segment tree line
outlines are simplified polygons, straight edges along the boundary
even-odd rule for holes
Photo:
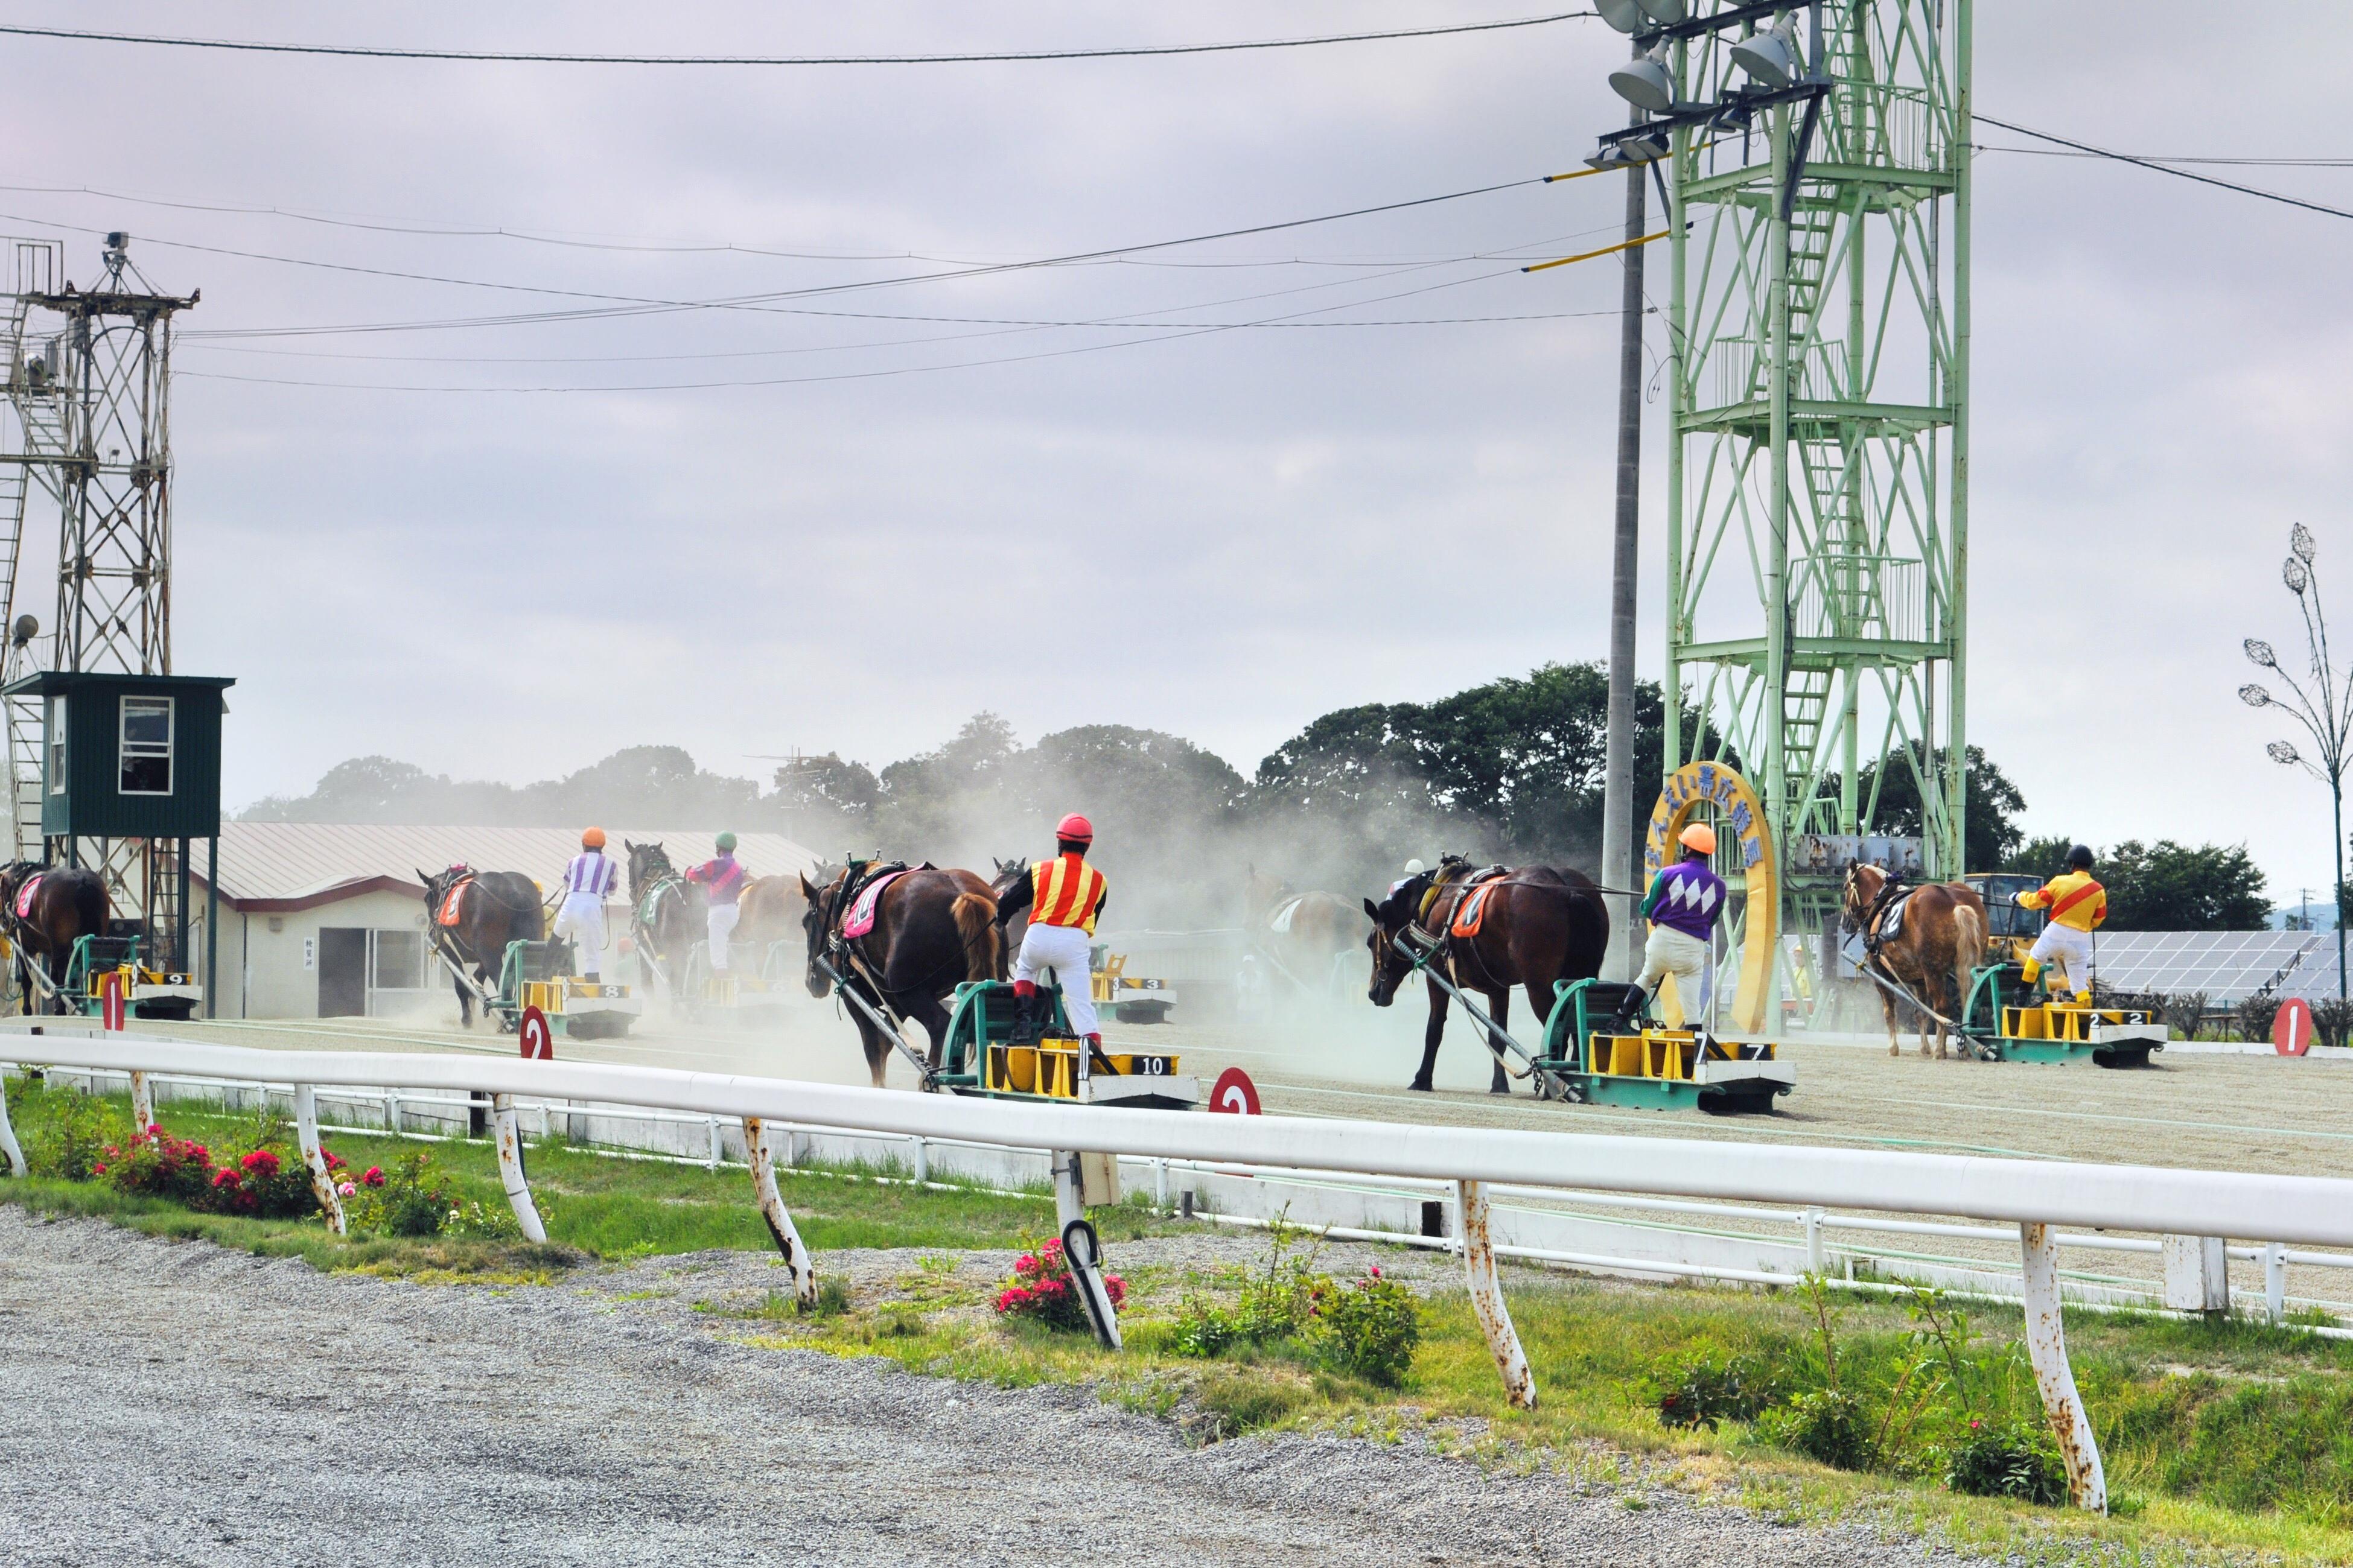
[[[247,820],[566,826],[586,824],[780,832],[832,858],[851,852],[987,868],[988,858],[1036,855],[1060,814],[1081,809],[1093,819],[1120,924],[1224,923],[1237,918],[1240,889],[1252,867],[1345,894],[1384,888],[1409,857],[1434,862],[1440,854],[1598,869],[1602,825],[1608,678],[1599,664],[1551,664],[1426,703],[1365,704],[1321,715],[1262,759],[1250,776],[1179,735],[1119,725],[1078,726],[1024,743],[1002,717],[980,712],[935,749],[876,768],[832,752],[786,761],[765,782],[707,771],[681,747],[629,747],[563,778],[522,784],[458,780],[379,755],[338,763],[307,795],[266,797],[241,815]],[[2240,848],[2118,845],[2103,864],[2117,929],[2254,929],[2269,918],[2261,876]],[[1978,747],[1965,762],[1970,865],[2055,872],[2066,843],[2026,837],[2023,796]],[[1919,768],[1945,763],[1914,750],[1864,769],[1856,785],[1890,833],[1920,832]],[[1656,682],[1637,686],[1635,756],[1662,754],[1664,700]],[[1640,789],[1631,812],[1638,837],[1653,801]]]

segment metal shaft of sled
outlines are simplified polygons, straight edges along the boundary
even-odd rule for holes
[[[818,1285],[811,1259],[783,1201],[776,1177],[774,1152],[769,1144],[767,1126],[760,1118],[749,1117],[743,1119],[747,1154],[761,1210],[793,1281],[795,1297],[803,1306],[814,1306],[818,1299]]]
[[[486,990],[463,970],[440,944],[438,938],[432,951],[460,985],[487,1009],[494,1001],[493,994]]]
[[[1439,984],[1464,1008],[1486,1033],[1488,1047],[1512,1076],[1525,1078],[1537,1070],[1535,1058],[1451,982],[1438,973],[1428,962],[1438,951],[1433,947],[1428,953],[1417,955],[1401,931],[1394,941],[1399,952],[1409,958],[1430,982]],[[1525,1068],[1515,1071],[1503,1058],[1504,1046],[1528,1065]]]
[[[905,1056],[917,1071],[927,1079],[933,1070],[927,1059],[909,1044],[896,1024],[852,989],[843,976],[821,957],[816,961],[818,965],[835,984],[837,994],[846,999],[888,1037],[902,1054]]]
[[[2076,1508],[2104,1513],[2107,1510],[2104,1468],[2095,1437],[2072,1373],[2064,1339],[2056,1239],[2048,1226],[2031,1222],[2021,1225],[2023,1302],[2029,1352],[2046,1416],[2066,1468],[2071,1500]]]
[[[512,1094],[496,1094],[492,1098],[498,1160],[504,1190],[522,1234],[529,1241],[543,1244],[548,1238],[527,1184],[519,1121]]]
[[[333,1178],[320,1139],[314,1090],[311,1085],[296,1085],[293,1096],[298,1142],[310,1174],[312,1189],[329,1230],[335,1235],[346,1235],[346,1222]],[[143,1079],[143,1074],[134,1076]]]
[[[1095,1234],[1085,1215],[1079,1152],[1055,1150],[1051,1154],[1058,1232],[1062,1239],[1065,1261],[1080,1291],[1099,1342],[1108,1349],[1121,1350],[1122,1340],[1115,1311],[1101,1276]]]

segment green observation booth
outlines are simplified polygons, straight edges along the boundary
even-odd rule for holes
[[[132,1006],[142,1016],[185,1016],[216,994],[218,847],[223,721],[231,678],[46,670],[0,688],[0,696],[38,703],[40,826],[46,864],[97,869],[107,881],[111,920],[105,939],[86,939],[67,973],[55,977],[70,1000],[81,1005],[100,970],[132,969]],[[189,912],[192,845],[205,843],[206,908],[201,986],[192,970]]]

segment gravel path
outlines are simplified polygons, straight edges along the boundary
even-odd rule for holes
[[[688,1564],[716,1563],[1033,1564],[1051,1561],[1212,1568],[1224,1563],[1888,1564],[1958,1561],[1855,1528],[1793,1529],[1655,1489],[1630,1509],[1620,1487],[1579,1490],[1559,1478],[1501,1478],[1406,1446],[1283,1436],[1186,1448],[1167,1426],[1108,1408],[1082,1389],[1008,1390],[911,1376],[883,1363],[734,1345],[691,1301],[761,1282],[748,1256],[681,1277],[675,1258],[533,1288],[420,1287],[142,1237],[93,1221],[43,1222],[0,1205],[0,1562],[32,1568],[102,1563]],[[624,1300],[659,1282],[672,1293]],[[876,1254],[877,1277],[902,1261]]]

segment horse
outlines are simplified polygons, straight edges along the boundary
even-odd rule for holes
[[[82,935],[105,935],[109,919],[109,900],[102,879],[97,872],[78,867],[51,869],[31,861],[17,861],[0,868],[0,927],[5,927],[14,950],[13,963],[24,1013],[70,1010],[62,995],[37,1003],[29,965],[37,961],[52,984],[61,983],[75,943]],[[39,881],[22,917],[16,913],[19,892],[37,877]]]
[[[755,972],[762,968],[770,947],[786,938],[798,922],[797,895],[795,878],[780,875],[747,879],[739,896],[739,921],[731,938],[731,949],[744,949],[756,956],[751,967]]]
[[[445,953],[460,972],[470,966],[483,992],[495,992],[508,944],[516,941],[540,942],[545,937],[544,910],[539,887],[530,877],[515,872],[477,872],[460,863],[437,874],[417,870],[427,914],[428,932],[437,951]],[[472,1027],[475,994],[460,975],[452,975],[464,1028]],[[462,888],[457,894],[454,924],[443,920],[453,892]]]
[[[1930,1026],[1935,1026],[1936,1059],[1946,1059],[1949,1024],[1957,1025],[1972,979],[1972,971],[1986,950],[1987,917],[1980,894],[1960,882],[1923,884],[1902,895],[1895,933],[1882,940],[1871,929],[1884,923],[1881,902],[1888,874],[1879,867],[1856,863],[1845,874],[1841,929],[1864,934],[1868,952],[1865,961],[1945,1018],[1923,1013],[1920,1054],[1928,1056]],[[1892,1056],[1900,1055],[1897,1026],[1897,998],[1882,987],[1881,994]]]
[[[624,839],[631,897],[630,931],[635,947],[647,967],[675,994],[689,949],[706,933],[707,919],[704,891],[699,884],[691,883],[672,867],[660,840],[642,845]]]
[[[1355,918],[1340,896],[1322,891],[1296,892],[1285,880],[1249,866],[1243,902],[1243,927],[1249,948],[1303,994],[1328,994],[1334,989],[1335,962],[1357,943],[1350,928]]]
[[[1498,868],[1495,876],[1483,878],[1464,861],[1451,857],[1436,870],[1409,878],[1378,903],[1367,897],[1363,905],[1374,926],[1366,941],[1374,965],[1368,997],[1376,1006],[1388,1007],[1412,964],[1398,949],[1396,938],[1411,929],[1440,940],[1440,952],[1426,966],[1460,987],[1482,994],[1496,1029],[1507,1027],[1511,987],[1524,986],[1536,1019],[1547,1018],[1560,981],[1598,977],[1609,944],[1609,919],[1599,888],[1581,872],[1540,866]],[[1429,984],[1430,1013],[1421,1063],[1409,1089],[1429,1092],[1451,998],[1443,986]],[[1487,889],[1473,934],[1451,934],[1458,911],[1476,888]],[[1509,1094],[1509,1086],[1498,1042],[1490,1093]]]
[[[824,998],[835,984],[819,964],[829,964],[847,986],[871,1006],[921,1022],[929,1036],[928,1068],[940,1068],[949,1016],[944,1002],[960,982],[1002,979],[1004,951],[989,886],[971,871],[923,867],[898,873],[877,899],[872,929],[859,938],[845,938],[840,928],[865,878],[846,870],[820,885],[798,878],[806,906],[802,921],[807,944],[806,983],[812,997]],[[882,1088],[891,1047],[886,1032],[860,1009],[852,1008],[874,1087]]]

